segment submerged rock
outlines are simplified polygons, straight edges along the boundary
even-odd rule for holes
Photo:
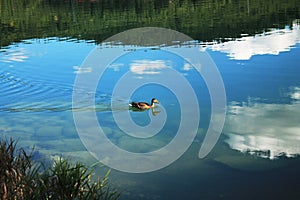
[[[40,137],[44,137],[49,139],[51,138],[56,139],[56,138],[61,136],[62,134],[63,127],[61,126],[44,126],[42,127],[37,129],[35,135],[35,136]]]
[[[159,139],[150,138],[146,139],[135,138],[127,136],[123,136],[119,139],[118,144],[119,147],[132,152],[137,152],[137,153],[153,151],[159,149],[163,147],[167,144],[166,142]]]

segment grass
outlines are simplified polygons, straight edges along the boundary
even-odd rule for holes
[[[108,182],[109,171],[101,180],[98,176],[98,181],[92,181],[91,178],[93,174],[93,171],[78,162],[73,164],[68,161],[61,158],[55,161],[51,167],[45,168],[43,164],[32,161],[32,154],[27,154],[22,148],[18,149],[16,147],[17,142],[11,139],[9,140],[0,140],[0,199],[6,200],[28,200],[26,199],[39,200],[72,200],[91,199],[110,200],[119,199],[120,193],[113,189],[111,187]]]

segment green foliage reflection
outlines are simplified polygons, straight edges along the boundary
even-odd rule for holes
[[[54,0],[33,0],[29,1],[17,0],[0,0],[0,22],[1,26],[0,39],[0,46],[5,46],[23,39],[51,37],[51,36],[64,37],[92,40],[99,42],[115,34],[128,29],[138,27],[152,26],[170,28],[181,32],[201,41],[211,41],[216,39],[238,37],[243,33],[252,34],[263,31],[265,28],[276,27],[281,27],[292,22],[295,18],[300,18],[299,0],[280,1],[282,0],[268,0],[264,1],[258,0],[186,0],[105,0],[70,0],[66,1]]]

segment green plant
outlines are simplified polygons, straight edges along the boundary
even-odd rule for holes
[[[116,191],[112,191],[109,186],[107,182],[109,172],[105,175],[103,179],[98,178],[98,181],[94,182],[91,182],[92,172],[88,170],[85,166],[79,163],[76,163],[72,165],[66,160],[60,158],[55,161],[53,167],[49,170],[45,180],[43,182],[47,181],[47,187],[52,188],[47,195],[49,199],[111,199],[118,199],[119,195]]]
[[[5,141],[1,141],[0,146],[0,161],[1,159],[0,166],[0,199],[25,199],[26,195],[32,192],[32,184],[33,184],[35,170],[31,163],[30,158],[23,149],[16,150],[16,143],[11,138],[9,142]],[[32,175],[33,177],[28,177]]]
[[[117,199],[120,197],[120,193],[111,188],[108,182],[108,177],[110,170],[101,180],[99,177],[97,181],[92,181],[91,179],[93,172],[83,165],[79,163],[73,164],[61,158],[55,161],[53,165],[47,169],[44,168],[42,164],[33,163],[31,154],[27,155],[23,148],[16,150],[16,142],[11,139],[9,142],[5,141],[0,141],[0,199],[43,199],[47,200],[56,199],[54,200],[62,199],[66,200],[77,199],[100,199],[106,200]]]

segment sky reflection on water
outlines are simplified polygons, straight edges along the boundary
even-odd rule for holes
[[[237,102],[233,102],[228,106],[228,110],[226,122],[227,126],[225,127],[224,132],[229,138],[224,141],[233,149],[246,153],[255,154],[264,158],[274,159],[280,157],[280,156],[295,157],[300,154],[300,107],[300,97],[299,99],[300,90],[298,87],[292,88],[292,92],[288,95],[295,100],[288,104],[278,104],[262,103],[256,100],[251,100],[241,103]]]
[[[284,52],[292,51],[292,49],[299,49],[300,36],[299,21],[295,20],[292,27],[286,27],[286,29],[274,30],[253,37],[247,36],[237,40],[209,46],[214,51],[220,51],[225,53],[233,60],[249,60],[246,62],[242,62],[243,71],[251,71],[251,74],[245,74],[244,78],[251,80],[247,82],[242,80],[236,82],[244,93],[244,100],[239,100],[232,98],[232,101],[228,102],[228,109],[224,134],[229,137],[225,141],[233,149],[265,158],[274,159],[281,156],[294,157],[300,153],[299,143],[300,135],[300,128],[299,124],[300,120],[299,93],[299,56],[293,57],[297,53],[285,58]],[[279,56],[283,59],[273,58],[280,62],[272,61],[272,57],[265,56],[265,59],[257,57],[257,56],[270,55]],[[258,95],[261,91],[265,96]],[[254,62],[260,58],[260,63]],[[256,91],[251,92],[254,88]]]
[[[232,41],[203,47],[213,50],[209,52],[219,66],[229,93],[228,111],[224,133],[229,137],[226,141],[231,148],[244,152],[266,152],[260,156],[272,159],[283,154],[287,156],[293,156],[299,154],[299,149],[296,144],[298,140],[299,123],[299,81],[295,79],[295,73],[298,57],[290,61],[289,65],[296,65],[286,70],[285,77],[278,74],[276,79],[267,76],[263,77],[265,85],[258,86],[254,81],[255,76],[261,69],[250,69],[253,56],[270,54],[277,55],[298,48],[300,34],[298,21],[295,20],[292,27],[278,30],[273,30],[252,37],[248,36]],[[26,111],[35,112],[42,112],[46,110],[61,111],[71,109],[71,95],[72,85],[75,75],[79,73],[91,73],[93,68],[79,68],[80,63],[83,59],[94,46],[89,43],[76,43],[50,39],[44,40],[28,40],[15,46],[13,45],[2,51],[0,56],[1,64],[1,87],[2,93],[5,97],[0,100],[1,110],[22,112]],[[171,60],[159,60],[150,58],[131,60],[128,64],[129,69],[136,75],[154,75],[170,64]],[[226,59],[221,53],[219,57],[218,53],[222,52],[234,60],[249,60],[242,66],[251,72],[251,76],[244,79],[251,79],[248,83],[243,85],[243,92],[240,100],[239,94],[230,93],[236,87],[245,80],[236,78],[246,72],[240,68],[235,72],[232,67],[241,63],[226,60],[225,64],[217,62]],[[272,98],[260,97],[259,93],[266,91],[271,83],[280,90]],[[194,73],[189,63],[182,63],[176,67],[185,75]],[[109,76],[120,71],[124,64],[115,62],[109,68],[111,72]],[[99,97],[98,107],[106,111],[101,102],[109,101],[109,94],[103,98],[104,91]],[[284,63],[277,63],[277,66],[269,67],[274,69],[283,67]],[[15,97],[21,94],[27,95],[21,101]],[[231,87],[227,80],[233,80],[237,86]],[[291,99],[286,103],[277,103],[281,99]],[[146,94],[140,93],[136,98],[146,98]],[[256,95],[246,92],[256,90]],[[60,71],[53,76],[53,71]],[[277,74],[270,70],[269,74]],[[12,81],[19,84],[11,85]],[[113,79],[107,78],[107,83]],[[268,68],[268,61],[264,60]],[[286,76],[292,78],[286,80]],[[108,88],[107,84],[101,84]],[[46,102],[44,97],[49,98]],[[175,106],[174,102],[169,104]],[[200,86],[196,86],[196,91]]]
[[[288,26],[284,29],[274,29],[268,30],[261,34],[258,34],[254,36],[245,36],[238,39],[234,39],[231,41],[217,44],[209,45],[207,46],[214,51],[219,51],[228,54],[230,59],[239,60],[248,60],[252,57],[256,55],[268,55],[266,54],[274,55],[278,55],[283,52],[287,52],[291,50],[291,48],[295,48],[295,45],[300,42],[300,20],[294,20],[292,26]]]
[[[148,181],[152,184],[153,193],[148,195],[153,197],[168,196],[162,189],[169,191],[174,188],[181,189],[171,184],[172,180],[176,183],[183,182],[193,191],[198,191],[197,184],[213,193],[214,181],[218,180],[217,185],[221,188],[229,182],[226,177],[238,176],[242,182],[250,177],[252,186],[258,180],[244,171],[256,169],[258,171],[279,167],[282,173],[289,171],[288,165],[292,159],[288,160],[284,157],[297,157],[300,153],[299,143],[300,139],[300,81],[299,76],[300,50],[299,39],[300,35],[299,24],[294,24],[292,28],[273,30],[254,36],[243,37],[234,41],[203,46],[211,55],[217,64],[224,80],[228,99],[228,109],[225,127],[221,139],[216,147],[206,160],[199,160],[196,155],[204,136],[205,125],[199,129],[195,142],[183,157],[168,168],[160,171],[156,174],[144,175],[140,177],[115,173],[111,177],[122,188],[131,190],[129,197],[135,191],[148,192],[149,188],[141,185]],[[2,50],[0,54],[0,89],[2,96],[0,100],[0,131],[1,135],[19,137],[21,146],[30,147],[34,145],[41,154],[53,157],[62,154],[69,157],[89,163],[94,162],[79,139],[74,126],[71,111],[71,103],[72,88],[75,76],[80,73],[93,73],[93,68],[79,68],[80,64],[85,57],[96,45],[83,42],[60,41],[56,38],[42,40],[28,40]],[[144,151],[143,146],[135,144],[122,135],[121,131],[113,129],[109,106],[111,96],[104,90],[96,95],[96,106],[99,116],[103,118],[106,125],[105,131],[114,143],[131,150]],[[143,75],[155,75],[169,63],[158,59],[136,59],[127,67],[138,76]],[[147,148],[153,149],[165,145],[172,134],[172,123],[164,140],[154,140],[146,144]],[[209,115],[209,99],[203,99],[208,94],[198,92],[199,99],[203,102],[201,109],[205,115]],[[194,71],[188,63],[181,63],[179,67],[183,74],[193,76]],[[116,62],[110,66],[111,73],[121,71],[124,64]],[[178,102],[174,102],[169,93],[165,105],[176,106]],[[135,98],[149,100],[146,94],[137,91]],[[239,185],[231,181],[227,188],[233,190]],[[271,181],[274,175],[270,170],[266,175]],[[193,86],[199,91],[205,87],[199,84]],[[139,113],[131,113],[138,120]],[[168,181],[161,182],[164,177],[169,177]],[[107,76],[106,84],[112,80]],[[207,123],[203,117],[201,122]],[[156,92],[163,94],[164,90]],[[197,44],[194,48],[200,48]],[[120,103],[128,103],[124,100]],[[209,184],[211,188],[204,185]],[[196,83],[191,79],[192,84]]]

